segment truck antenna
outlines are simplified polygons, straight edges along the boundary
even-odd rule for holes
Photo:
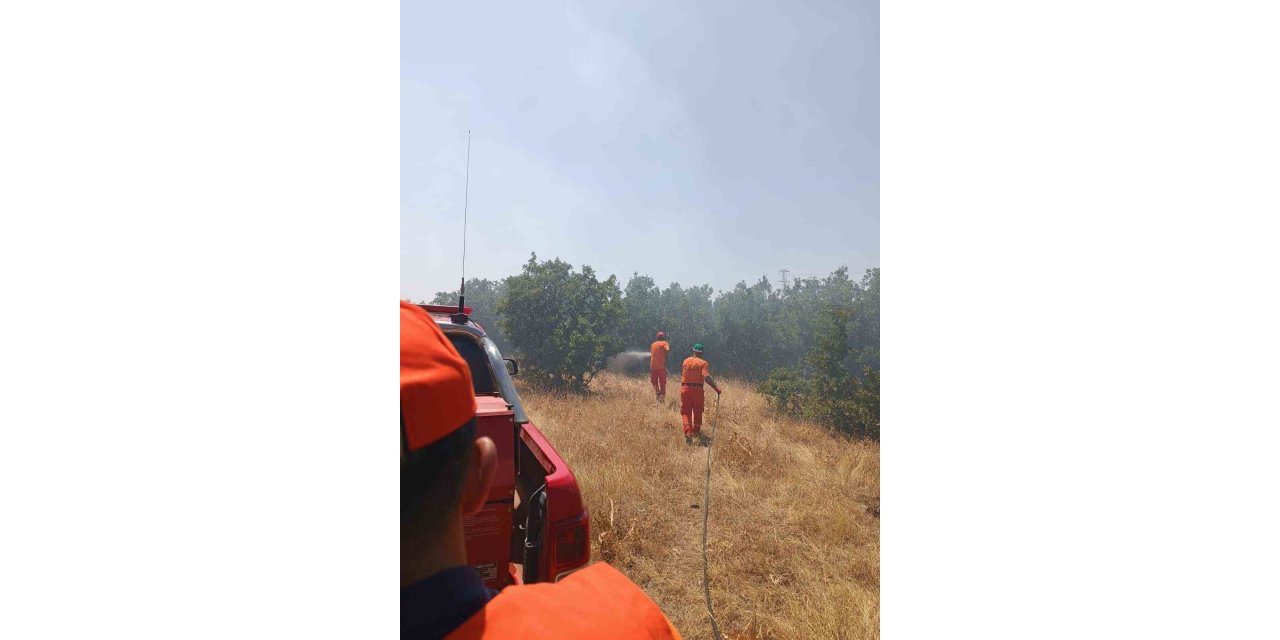
[[[469,201],[469,172],[470,150],[471,133],[468,129],[467,161],[466,168],[466,181],[464,189],[464,223],[462,247],[462,276],[460,284],[458,308],[454,321],[465,323],[466,317],[464,308],[465,290],[465,265],[466,243],[467,213]]]

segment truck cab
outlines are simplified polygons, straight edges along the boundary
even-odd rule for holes
[[[490,437],[497,447],[498,462],[489,496],[480,512],[464,520],[468,563],[479,572],[488,587],[499,589],[514,584],[556,581],[589,564],[589,518],[574,475],[550,443],[527,416],[511,377],[518,374],[518,363],[504,358],[480,325],[469,318],[472,309],[452,306],[418,305],[427,311],[469,366],[477,405],[476,425],[477,435]]]

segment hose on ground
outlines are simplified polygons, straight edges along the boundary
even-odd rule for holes
[[[709,494],[711,474],[711,459],[712,447],[714,443],[716,427],[718,423],[720,394],[717,393],[715,409],[715,413],[712,417],[711,426],[711,435],[710,440],[707,444],[707,460],[704,490],[703,513],[704,517],[702,543],[703,573],[703,583],[707,609],[716,640],[722,640],[717,621],[713,609],[709,586],[709,574],[707,550],[708,540],[708,524],[710,508],[710,501]]]

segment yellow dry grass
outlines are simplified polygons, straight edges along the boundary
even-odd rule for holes
[[[748,384],[725,380],[713,453],[709,546],[711,596],[724,638],[879,638],[879,445],[837,438],[815,425],[777,416]],[[701,546],[703,490],[707,448],[686,446],[679,428],[678,384],[669,384],[667,402],[659,407],[647,380],[603,373],[587,396],[520,390],[527,412],[573,469],[591,514],[592,558],[609,562],[643,588],[658,604],[686,639],[713,638],[703,596]],[[715,395],[709,389],[703,433],[710,433]]]

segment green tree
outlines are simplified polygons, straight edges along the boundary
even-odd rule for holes
[[[860,378],[848,369],[847,363],[855,357],[855,349],[849,342],[850,326],[856,310],[852,304],[838,305],[833,302],[823,303],[814,318],[816,332],[814,346],[806,356],[800,370],[776,369],[758,389],[777,410],[790,412],[846,435],[863,438],[879,439],[879,371],[863,365]]]
[[[708,285],[684,288],[677,283],[672,283],[660,294],[661,324],[666,332],[671,348],[671,356],[668,360],[668,369],[678,368],[683,360],[692,354],[692,346],[696,343],[703,343],[708,350],[707,359],[712,362],[713,371],[717,370],[718,355],[721,344],[713,334],[713,317],[712,288]]]
[[[667,330],[662,325],[661,292],[651,277],[634,274],[625,287],[623,301],[623,320],[620,324],[620,336],[626,348],[645,349],[654,341],[658,330]]]
[[[621,341],[615,330],[623,315],[622,295],[615,276],[600,282],[589,266],[583,265],[580,272],[575,273],[571,264],[558,259],[538,262],[535,253],[524,266],[521,274],[506,278],[504,292],[498,303],[502,329],[528,364],[529,377],[533,382],[551,387],[585,391],[596,374],[605,367],[607,358],[621,350]]]
[[[840,431],[850,431],[854,417],[854,377],[845,368],[845,362],[850,355],[849,340],[849,308],[828,305],[818,320],[818,342],[805,358],[805,365],[810,374],[805,386],[805,396],[801,401],[805,418]]]
[[[770,400],[770,404],[776,411],[798,415],[802,409],[801,400],[804,394],[805,382],[800,372],[794,368],[785,367],[772,370],[766,380],[759,385],[758,391]]]
[[[762,277],[757,283],[749,287],[743,282],[739,282],[734,289],[717,297],[714,304],[714,339],[720,347],[717,351],[718,362],[725,372],[751,380],[763,379],[773,368],[776,355],[768,321],[777,302],[772,296],[772,289],[767,277]]]
[[[786,294],[777,296],[777,305],[769,320],[769,328],[774,340],[774,350],[778,354],[775,364],[779,366],[799,366],[805,355],[814,347],[814,323],[819,312],[823,286],[823,281],[816,278],[797,278],[787,289]]]
[[[852,350],[853,370],[858,371],[873,370],[878,372],[879,368],[880,316],[879,312],[880,268],[873,268],[866,271],[853,299],[849,339]]]

